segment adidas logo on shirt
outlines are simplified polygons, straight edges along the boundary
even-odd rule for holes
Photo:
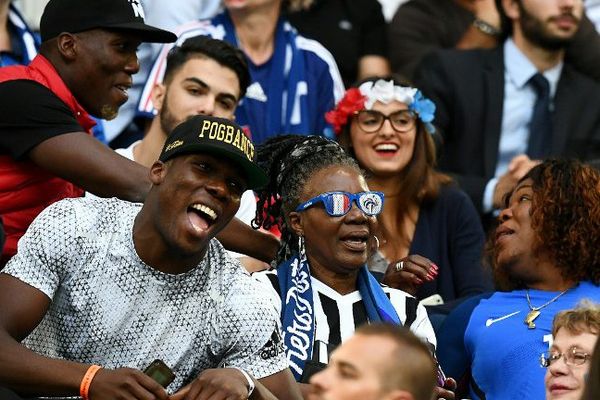
[[[263,90],[261,86],[258,82],[254,82],[247,88],[246,97],[249,98],[257,100],[262,102],[266,102],[267,101],[267,97]]]

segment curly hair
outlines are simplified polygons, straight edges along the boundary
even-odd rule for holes
[[[298,251],[297,242],[298,238],[292,230],[288,228],[287,216],[300,204],[300,196],[307,183],[314,174],[323,169],[332,166],[350,167],[362,174],[355,160],[348,156],[340,146],[334,141],[318,136],[284,135],[269,139],[257,149],[257,163],[267,173],[269,180],[266,186],[258,192],[257,213],[251,225],[256,229],[261,227],[268,229],[274,226],[279,226],[282,234],[280,247],[275,261],[276,265],[289,258],[291,254]]]
[[[542,250],[553,259],[564,279],[577,281],[588,280],[600,285],[600,172],[595,169],[576,160],[552,159],[543,162],[530,170],[518,183],[528,179],[532,180],[531,226],[536,235],[533,250],[538,253]],[[501,286],[521,287],[518,283],[510,281],[510,277],[502,276],[502,272],[495,267],[496,278],[500,278]],[[506,196],[506,204],[510,196]]]
[[[397,201],[402,202],[399,209],[407,212],[409,205],[432,201],[437,198],[442,187],[453,182],[450,177],[436,170],[437,155],[436,138],[441,143],[442,138],[438,135],[435,136],[427,132],[424,123],[417,118],[417,129],[412,157],[404,169],[399,173],[398,178],[403,184],[402,196]],[[351,122],[344,126],[343,130],[338,137],[338,141],[346,151],[360,163],[356,156],[352,146],[350,131]],[[375,82],[380,79],[394,82],[394,85],[411,86],[410,84],[396,76],[391,76],[370,78],[358,82],[355,86],[359,87],[363,82]],[[384,237],[399,236],[410,245],[410,239],[404,231],[398,232],[383,232]],[[404,221],[405,213],[400,213],[398,222]],[[386,229],[382,223],[379,228]]]

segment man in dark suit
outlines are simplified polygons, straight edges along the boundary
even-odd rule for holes
[[[482,214],[489,214],[501,206],[502,197],[539,159],[551,156],[567,156],[585,159],[597,158],[600,154],[600,85],[574,70],[570,65],[563,63],[565,47],[576,32],[583,13],[582,0],[502,0],[498,7],[511,33],[500,47],[488,50],[444,50],[426,57],[418,70],[415,80],[420,89],[437,104],[436,122],[444,141],[439,164],[441,169],[455,175],[462,188],[467,191]]]

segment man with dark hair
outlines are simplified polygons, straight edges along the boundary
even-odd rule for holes
[[[128,148],[115,150],[120,154],[149,168],[157,159],[169,133],[180,123],[197,114],[220,117],[232,120],[238,104],[245,93],[250,80],[246,59],[241,51],[226,42],[206,36],[196,36],[186,40],[182,45],[173,48],[167,57],[164,81],[155,85],[152,94],[153,99],[158,115],[152,120],[148,131],[143,139],[133,143]],[[256,213],[256,204],[253,191],[249,190],[243,194],[239,210],[232,224],[218,236],[227,249],[234,248],[266,260],[271,260],[258,249],[277,249],[278,243],[275,237],[254,230],[249,226]],[[264,263],[232,251],[231,255],[241,259],[244,266],[252,270],[266,268]]]
[[[263,186],[266,175],[255,163],[254,145],[237,125],[225,119],[205,116],[195,116],[175,127],[149,174],[152,186],[143,205],[114,199],[78,198],[57,202],[42,212],[23,237],[17,255],[10,260],[0,278],[0,384],[25,395],[60,396],[80,395],[85,399],[166,399],[175,392],[171,399],[242,399],[252,395],[252,399],[299,399],[300,395],[287,365],[277,315],[259,283],[227,255],[215,235],[227,225],[238,209],[241,195],[246,190]],[[156,359],[162,360],[159,377],[171,377],[164,385],[167,391],[141,371]]]
[[[597,158],[600,154],[600,102],[594,100],[600,98],[600,85],[576,71],[564,60],[565,48],[578,30],[584,7],[581,0],[566,1],[502,0],[502,13],[511,21],[512,33],[501,46],[490,50],[447,50],[432,54],[424,59],[415,79],[422,91],[436,103],[436,121],[445,142],[439,164],[442,170],[456,175],[462,188],[470,194],[476,206],[484,215],[500,208],[503,195],[540,159],[552,156],[567,156],[585,159]]]
[[[167,57],[165,75],[162,83],[155,84],[151,94],[158,114],[153,120],[143,140],[133,143],[128,149],[116,150],[121,154],[146,166],[150,167],[158,157],[169,132],[177,125],[189,117],[199,114],[233,119],[237,105],[245,93],[250,80],[246,59],[240,50],[223,41],[205,36],[197,36],[186,40],[181,46],[174,46]]]
[[[314,388],[314,395],[311,399],[330,400],[431,400],[436,383],[436,368],[430,352],[426,345],[410,331],[403,327],[386,324],[371,324],[362,326],[355,331],[354,335],[341,345],[332,353],[330,361],[326,369],[314,375],[310,381]]]
[[[150,186],[146,168],[117,155],[88,134],[95,123],[89,114],[106,119],[114,118],[120,105],[127,100],[132,77],[139,69],[135,48],[143,41],[154,42],[170,42],[176,39],[174,34],[145,24],[139,0],[112,0],[92,1],[70,0],[52,0],[47,4],[41,19],[40,29],[42,42],[39,55],[27,66],[13,66],[0,69],[0,192],[0,213],[4,219],[7,237],[7,243],[0,259],[0,267],[16,252],[17,242],[36,215],[47,206],[60,199],[79,196],[86,190],[101,196],[114,196],[133,201],[142,201]]]

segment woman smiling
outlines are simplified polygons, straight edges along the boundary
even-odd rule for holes
[[[336,108],[327,114],[326,119],[333,125],[341,144],[367,172],[367,182],[372,189],[385,193],[386,207],[378,217],[379,225],[375,232],[379,240],[379,249],[369,261],[369,268],[381,277],[386,284],[413,294],[420,300],[434,295],[446,305],[437,307],[438,312],[446,312],[457,304],[457,299],[491,290],[491,280],[484,273],[481,262],[484,239],[484,233],[476,210],[466,195],[452,184],[451,178],[434,170],[436,154],[433,137],[435,105],[423,96],[418,89],[400,84],[393,79],[371,79],[348,91]]]

